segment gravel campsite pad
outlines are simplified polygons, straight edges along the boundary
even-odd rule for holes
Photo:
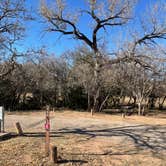
[[[123,118],[119,116],[111,115],[97,114],[92,117],[90,113],[66,111],[59,111],[57,112],[51,112],[51,144],[57,146],[58,150],[58,165],[66,166],[70,165],[107,166],[118,165],[126,166],[130,165],[137,166],[166,166],[166,119],[165,118],[142,117],[134,116]],[[20,122],[25,134],[24,136],[17,136],[14,134],[11,138],[0,142],[0,166],[25,166],[23,165],[32,166],[49,166],[53,165],[45,155],[45,133],[44,129],[45,117],[45,112],[26,112],[22,113],[8,113],[5,117],[5,121],[6,131],[14,133],[15,131],[14,123]]]

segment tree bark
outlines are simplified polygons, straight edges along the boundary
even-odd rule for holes
[[[131,95],[129,98],[128,105],[129,105],[132,99]]]
[[[138,114],[140,117],[141,113],[141,102],[139,102],[138,105]]]
[[[50,159],[52,163],[57,163],[58,162],[57,151],[57,147],[55,146],[51,146],[50,149]]]
[[[104,105],[108,99],[109,97],[109,95],[107,95],[103,101],[100,106],[99,111],[100,113],[102,110]]]
[[[94,99],[93,104],[93,112],[98,112],[99,110],[99,102],[100,104],[99,99],[100,95],[101,81],[101,77],[100,79],[101,75],[100,77],[101,71],[101,60],[100,56],[101,57],[99,52],[97,51],[95,51],[95,55],[96,55],[95,59],[94,74],[95,83],[94,86],[94,94],[93,101]]]
[[[89,92],[87,93],[88,103],[88,111],[91,111],[91,101]]]
[[[143,106],[141,110],[142,112],[143,117],[145,114],[144,115],[145,111],[145,106]]]
[[[164,104],[166,98],[166,96],[163,99],[162,101],[160,100],[161,98],[159,98],[159,108],[161,110],[163,109],[163,104]],[[160,102],[161,101],[161,102]]]

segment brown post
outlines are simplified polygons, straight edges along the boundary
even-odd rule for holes
[[[91,109],[91,116],[93,116],[93,109]]]
[[[47,106],[46,111],[46,119],[45,128],[46,132],[45,143],[45,151],[47,158],[49,156],[49,152],[50,142],[50,123],[49,110],[49,106]]]
[[[23,131],[21,126],[19,122],[18,121],[15,125],[17,130],[17,134],[21,136],[22,134],[23,136]]]
[[[1,132],[1,118],[0,120],[0,134]]]
[[[125,118],[125,113],[122,113],[122,118]]]
[[[56,163],[58,162],[57,155],[57,147],[55,146],[51,146],[50,149],[50,158],[51,162]]]
[[[46,136],[45,140],[46,138],[45,143],[45,151],[47,158],[49,155],[49,148],[50,140],[50,136],[49,131],[46,131]]]

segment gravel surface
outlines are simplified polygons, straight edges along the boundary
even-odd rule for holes
[[[51,144],[57,144],[59,156],[59,164],[64,165],[86,165],[90,166],[107,165],[125,165],[166,166],[166,123],[165,119],[160,119],[144,117],[128,117],[124,119],[119,116],[114,116],[98,114],[92,117],[89,113],[85,113],[66,111],[59,112],[51,112]],[[15,130],[14,124],[19,121],[25,133],[25,137],[15,137],[0,143],[0,148],[4,150],[7,149],[8,153],[12,153],[9,151],[16,146],[14,157],[3,153],[1,149],[0,154],[0,165],[4,166],[13,164],[16,165],[52,165],[44,155],[44,134],[45,112],[36,112],[34,113],[19,113],[9,114],[5,116],[5,127],[7,132],[14,132]],[[23,156],[24,160],[18,158],[20,151],[25,153]],[[33,159],[35,155],[37,159]],[[2,162],[2,160],[6,160],[6,162]]]

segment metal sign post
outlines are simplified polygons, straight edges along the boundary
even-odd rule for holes
[[[45,150],[46,156],[49,156],[50,146],[50,120],[49,109],[49,105],[46,109],[46,118],[45,129],[46,133],[45,144]]]
[[[4,109],[1,105],[0,108],[0,132],[4,132]]]

